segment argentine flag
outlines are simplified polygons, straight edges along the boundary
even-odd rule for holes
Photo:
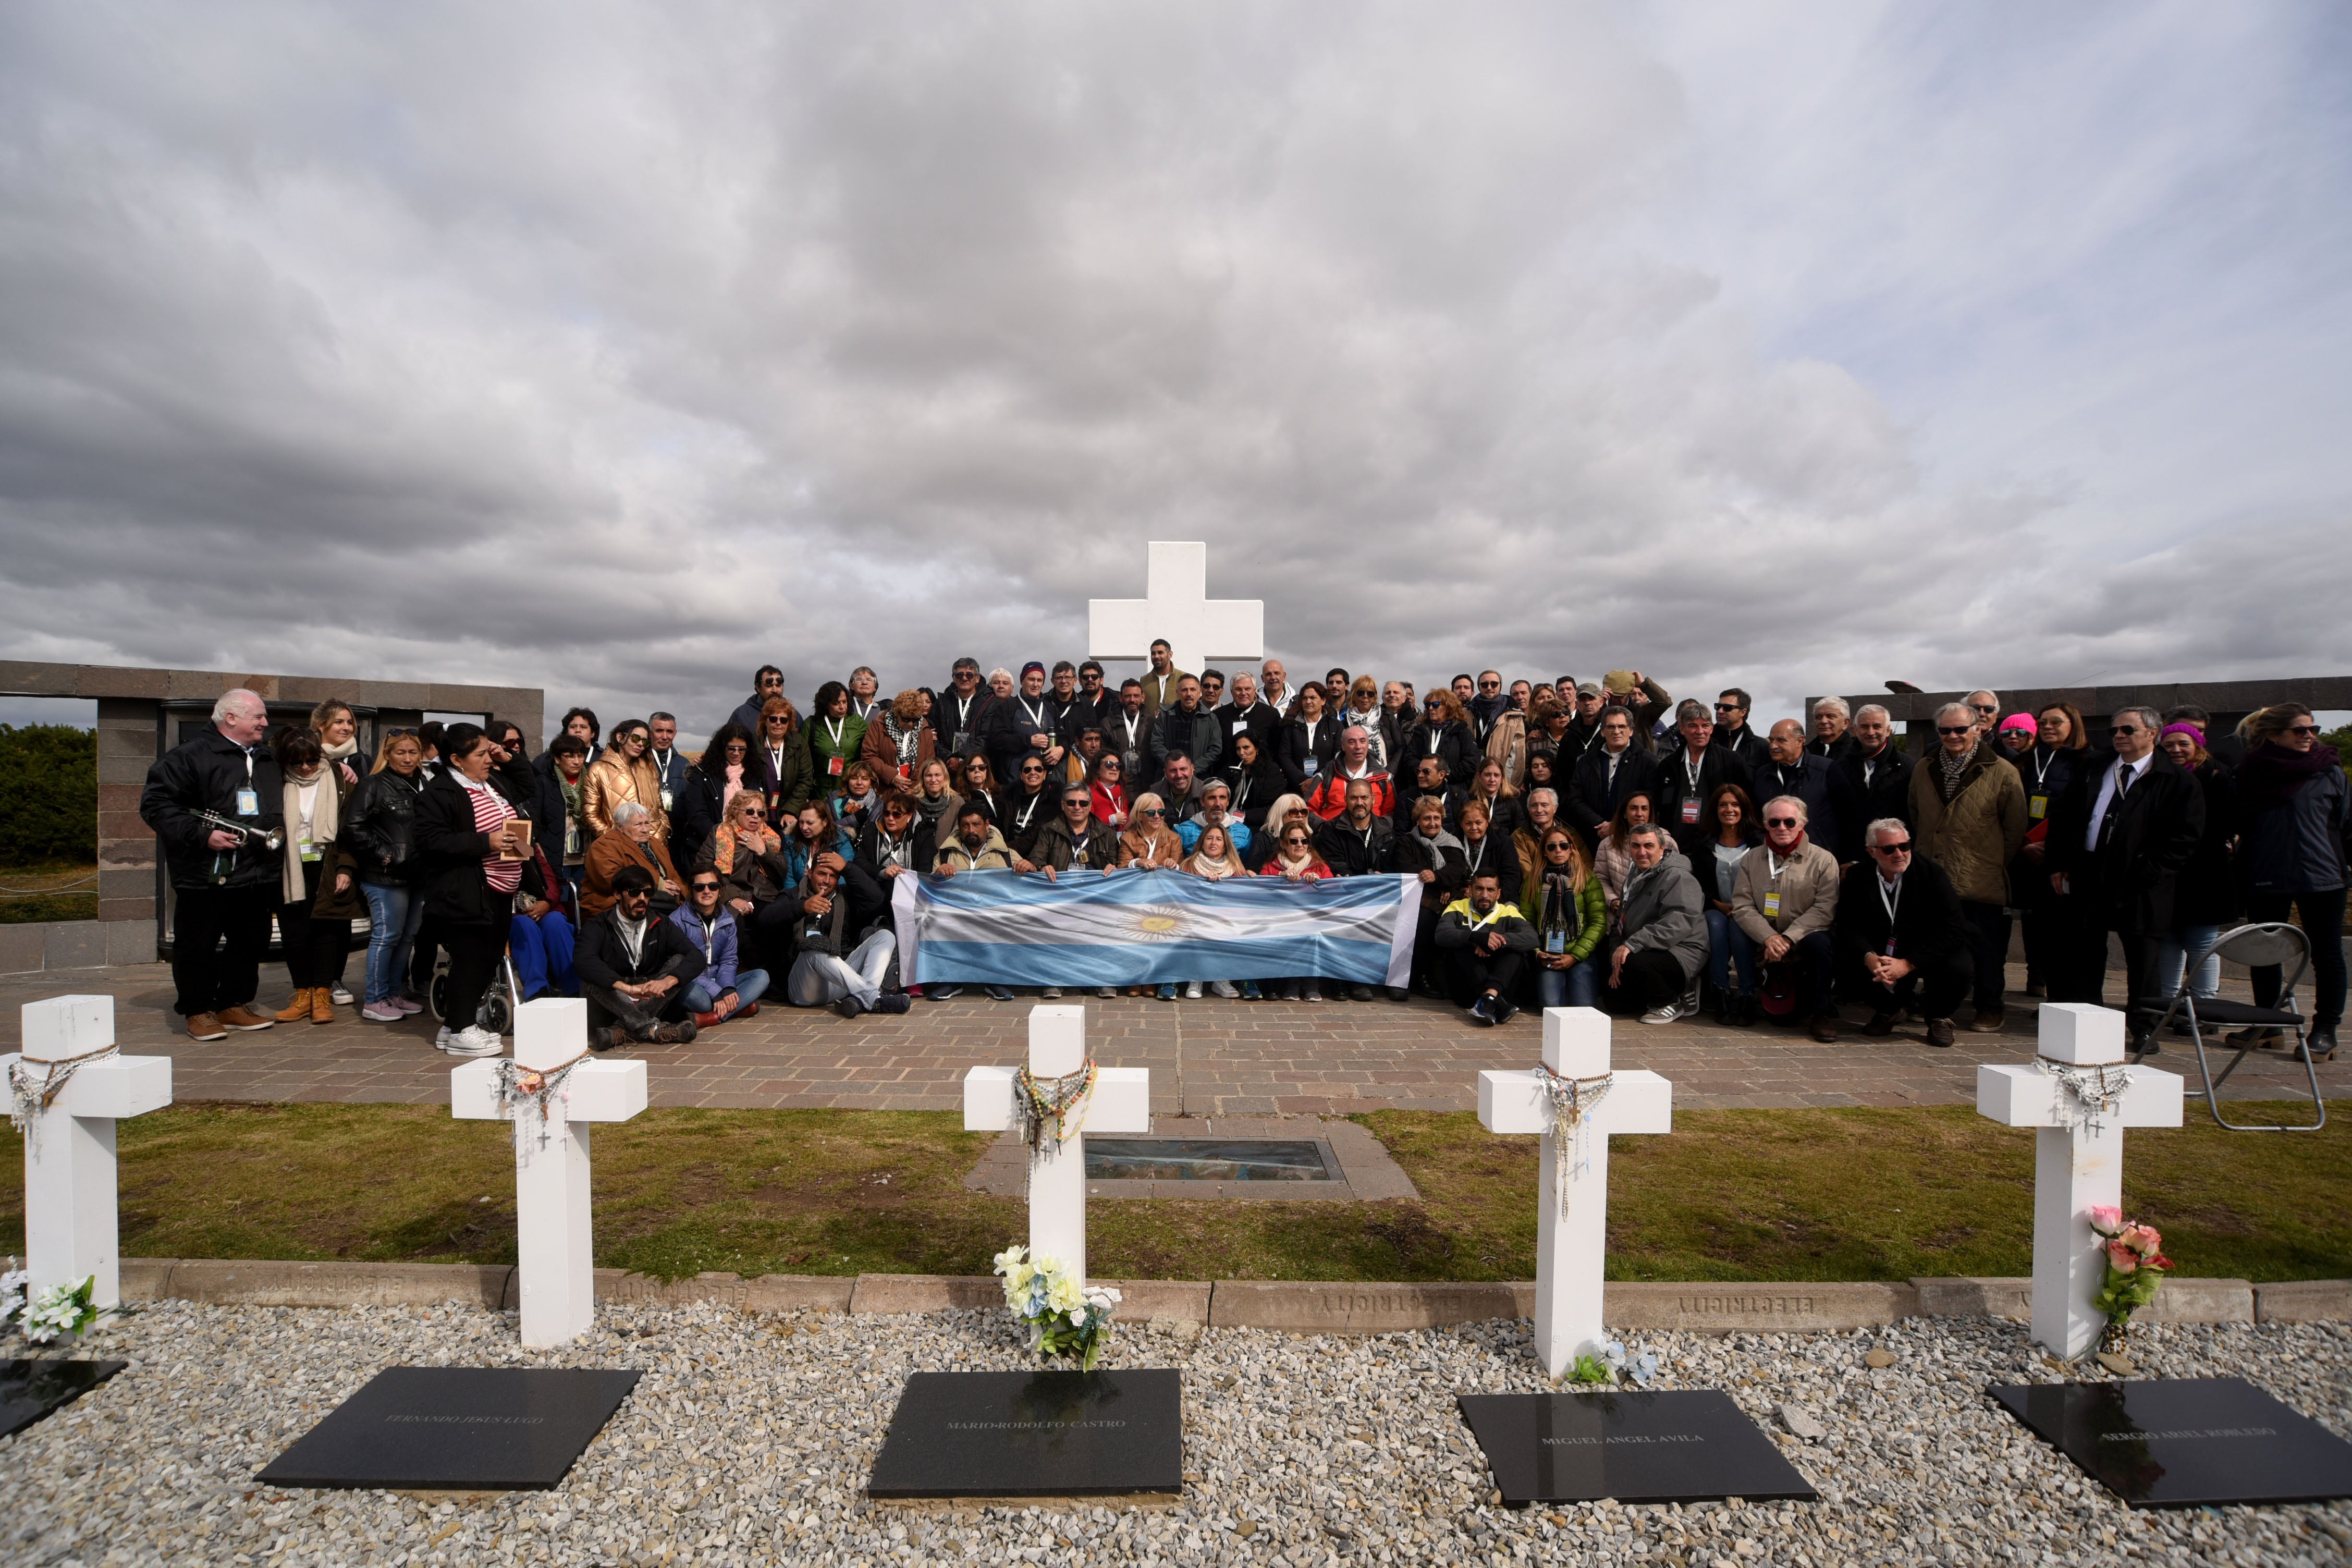
[[[1370,875],[1295,883],[1277,878],[1241,877],[1216,881],[1176,870],[1073,871],[1051,882],[1041,875],[990,870],[943,877],[907,875],[894,879],[893,903],[904,983],[1088,986],[1318,977],[1357,984],[1403,986],[1409,981],[1419,880],[1409,875]]]

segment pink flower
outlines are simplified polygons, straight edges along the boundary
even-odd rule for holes
[[[2105,1248],[2110,1267],[2117,1273],[2128,1275],[2136,1271],[2140,1265],[2141,1259],[2137,1253],[2119,1240],[2108,1242]]]
[[[2123,1226],[2122,1212],[2119,1207],[2105,1205],[2095,1205],[2088,1210],[2088,1218],[2092,1228],[2100,1235],[2114,1237]]]
[[[2118,1239],[2143,1257],[2153,1256],[2161,1249],[2160,1234],[2152,1227],[2143,1225],[2134,1225],[2124,1228]]]

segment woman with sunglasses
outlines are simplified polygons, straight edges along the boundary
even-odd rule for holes
[[[1441,688],[1431,691],[1425,700],[1423,719],[1406,733],[1401,770],[1416,776],[1420,759],[1435,756],[1445,764],[1449,786],[1467,787],[1474,779],[1476,762],[1482,757],[1462,708],[1451,691]]]
[[[659,777],[650,759],[650,728],[643,720],[625,720],[614,725],[604,753],[588,766],[584,784],[583,815],[591,834],[600,837],[614,828],[617,805],[631,800],[646,806],[653,816],[655,835],[666,841],[668,835],[668,814],[661,810]]]
[[[1185,853],[1181,837],[1165,824],[1165,805],[1160,796],[1149,791],[1136,799],[1128,828],[1119,835],[1117,859],[1118,868],[1150,871],[1181,869]],[[1160,999],[1172,1000],[1176,994],[1173,984],[1158,987]],[[1129,996],[1144,995],[1149,988],[1139,985],[1128,988]]]
[[[1048,783],[1049,764],[1041,754],[1032,752],[1021,757],[1015,764],[1015,779],[1000,802],[998,823],[1013,858],[1013,869],[1025,873],[1035,870],[1034,856],[1038,837],[1058,812],[1058,792]]]
[[[785,697],[769,697],[762,707],[760,731],[751,754],[752,776],[765,799],[768,820],[780,824],[795,815],[812,794],[807,747],[800,731],[798,713]]]
[[[698,867],[689,879],[688,900],[668,919],[705,957],[705,968],[688,985],[684,1001],[698,1029],[708,1029],[730,1017],[756,1016],[759,1000],[770,984],[766,969],[745,967],[744,927],[726,894],[722,874],[713,868]],[[764,808],[753,804],[748,810],[763,814]],[[729,820],[730,829],[744,818],[735,817]]]
[[[1094,818],[1117,833],[1124,832],[1129,825],[1130,812],[1124,779],[1125,763],[1117,751],[1106,751],[1094,763],[1088,782]]]
[[[1316,819],[1301,802],[1295,816],[1286,816],[1269,857],[1258,875],[1297,883],[1328,879],[1333,875],[1328,865],[1312,847]],[[1318,977],[1307,976],[1266,984],[1281,985],[1281,999],[1318,1003],[1323,1000]],[[1262,994],[1258,981],[1243,981],[1240,992],[1244,999],[1260,999]]]
[[[719,728],[702,752],[700,760],[688,769],[677,795],[672,839],[673,858],[690,866],[698,861],[711,834],[725,821],[734,799],[747,789],[761,795],[751,761],[752,736],[730,720]]]
[[[1608,901],[1601,882],[1589,865],[1579,838],[1567,827],[1555,826],[1544,831],[1539,847],[1543,865],[1521,908],[1537,930],[1538,944],[1535,952],[1538,1005],[1542,1006],[1601,1006],[1600,972],[1591,960],[1605,936],[1609,917]]]
[[[2308,1043],[2315,1057],[2333,1057],[2347,995],[2347,975],[2342,943],[2347,882],[2345,844],[2352,806],[2347,805],[2347,778],[2336,748],[2319,742],[2320,730],[2309,709],[2290,702],[2262,710],[2248,726],[2249,751],[2238,772],[2248,919],[2261,923],[2285,921],[2291,910],[2305,931],[2315,934],[2311,945],[2313,981]],[[2280,966],[2251,971],[2256,1005],[2275,1006],[2284,983]],[[2246,1031],[2249,1043],[2277,1043],[2276,1031]]]

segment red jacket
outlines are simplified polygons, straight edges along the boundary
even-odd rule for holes
[[[1337,769],[1321,776],[1304,796],[1307,806],[1325,821],[1335,820],[1345,812],[1348,785],[1351,781]],[[1366,776],[1373,790],[1373,812],[1375,816],[1388,816],[1392,812],[1395,799],[1393,784],[1389,773],[1375,771]]]

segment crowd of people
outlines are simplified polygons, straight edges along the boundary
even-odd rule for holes
[[[1829,700],[1758,730],[1744,689],[1680,702],[1638,670],[1538,682],[1465,673],[1429,690],[1337,668],[1294,687],[1279,658],[1253,670],[1182,672],[1155,642],[1148,672],[1110,686],[1098,662],[992,669],[959,658],[945,687],[883,694],[870,668],[818,685],[803,713],[773,665],[697,752],[667,711],[613,724],[574,707],[536,758],[511,720],[386,731],[362,758],[349,705],[331,701],[272,734],[263,700],[241,689],[220,698],[212,731],[158,760],[141,807],[162,841],[174,889],[177,1005],[194,1038],[333,1016],[339,1002],[385,1023],[415,1014],[446,954],[440,1047],[462,1056],[499,1050],[478,1013],[503,957],[520,994],[584,994],[595,1047],[687,1040],[781,994],[793,1005],[903,1013],[925,990],[897,973],[893,880],[987,872],[1319,879],[1401,873],[1420,882],[1410,983],[1387,995],[1439,994],[1490,1026],[1529,1005],[1593,1005],[1659,1025],[1709,1013],[1730,1026],[1775,1021],[1834,1042],[1849,1005],[1875,1037],[1916,1016],[1931,1046],[2001,1026],[2012,921],[2021,922],[2029,995],[2103,1003],[2112,938],[2121,941],[2133,1052],[2154,1054],[2158,1011],[2182,982],[2210,996],[2220,982],[2209,948],[2227,922],[2294,919],[2314,933],[2310,1047],[2331,1053],[2346,995],[2347,774],[2307,709],[2281,702],[2219,735],[2200,710],[2125,709],[2098,734],[2066,703],[2005,716],[1990,690],[1945,707],[1925,755],[1905,750],[1885,708]],[[1326,999],[1317,977],[1218,973],[1150,988],[1159,996]],[[275,1015],[255,1005],[273,916],[295,995]],[[357,915],[369,920],[362,993],[342,988]],[[2254,972],[2256,1001],[2277,999],[2280,972]]]

